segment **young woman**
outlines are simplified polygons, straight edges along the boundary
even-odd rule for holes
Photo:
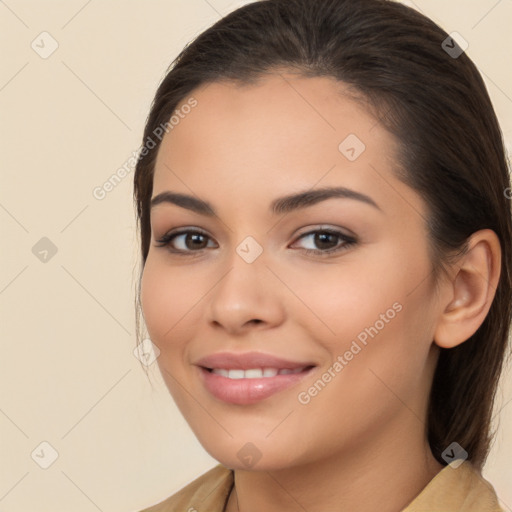
[[[138,299],[148,333],[160,352],[158,364],[166,385],[197,438],[220,464],[148,512],[217,511],[483,512],[501,510],[496,493],[480,474],[490,446],[493,400],[505,356],[512,312],[512,227],[509,178],[500,129],[483,80],[459,43],[426,17],[400,4],[384,0],[269,0],[252,3],[221,19],[182,51],[158,89],[147,122],[134,180],[134,192],[141,236],[142,268]]]

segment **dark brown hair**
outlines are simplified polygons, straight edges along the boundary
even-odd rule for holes
[[[278,69],[289,69],[306,76],[326,76],[342,82],[363,99],[399,143],[397,176],[424,197],[429,213],[427,223],[430,241],[433,275],[436,280],[451,258],[464,252],[469,235],[483,228],[493,229],[499,237],[502,250],[501,276],[491,308],[484,322],[471,338],[453,349],[441,349],[431,391],[426,429],[433,455],[444,465],[441,452],[456,440],[468,453],[468,459],[481,470],[490,448],[493,406],[499,378],[505,358],[512,313],[512,223],[510,202],[505,193],[510,181],[500,128],[484,83],[474,64],[445,31],[417,11],[390,0],[263,0],[243,7],[229,14],[201,34],[178,55],[158,89],[146,123],[143,140],[147,141],[158,127],[168,122],[178,105],[200,85],[227,80],[242,84],[252,82]],[[154,146],[139,156],[134,177],[134,197],[140,233],[143,269],[148,252],[151,235],[149,210],[155,161],[160,143],[159,139]],[[137,330],[140,326],[140,278],[137,299]]]

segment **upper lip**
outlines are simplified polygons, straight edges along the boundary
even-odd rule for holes
[[[211,369],[215,368],[220,369],[241,369],[245,370],[249,369],[260,368],[293,369],[314,366],[312,362],[307,361],[303,362],[291,361],[274,355],[257,352],[234,353],[228,352],[220,352],[198,359],[194,364],[199,366]]]

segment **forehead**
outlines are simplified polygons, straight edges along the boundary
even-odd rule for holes
[[[265,74],[255,79],[251,83],[225,80],[203,84],[194,93],[195,98],[204,100],[203,113],[209,107],[211,112],[220,110],[226,114],[237,112],[254,113],[254,109],[249,108],[256,103],[263,103],[270,109],[289,110],[291,106],[297,114],[312,116],[323,119],[328,126],[333,120],[329,109],[341,107],[351,101],[350,107],[358,109],[360,115],[370,115],[363,106],[364,96],[349,85],[330,77],[307,77],[297,73],[283,70]]]
[[[198,104],[187,117],[191,119],[200,119],[200,123],[206,123],[205,130],[217,126],[216,132],[231,129],[230,137],[235,136],[238,131],[246,132],[257,128],[259,137],[280,132],[291,139],[294,134],[307,133],[310,137],[315,131],[318,135],[328,136],[336,132],[340,135],[348,128],[362,136],[367,129],[375,127],[377,121],[371,114],[361,95],[356,93],[345,84],[328,77],[306,77],[285,72],[265,75],[252,84],[225,81],[205,84],[192,93]],[[178,112],[187,100],[186,97],[177,108]],[[289,129],[293,123],[293,132]],[[210,132],[210,136],[216,135]],[[181,132],[185,130],[174,130]]]
[[[375,150],[379,151],[381,161],[393,154],[394,141],[391,135],[386,132],[363,104],[355,101],[346,85],[326,77],[307,78],[283,73],[263,77],[255,84],[241,84],[230,82],[209,83],[195,90],[178,105],[177,112],[193,97],[196,103],[195,107],[180,115],[180,122],[166,134],[160,148],[156,164],[155,182],[163,164],[192,170],[198,165],[206,172],[203,161],[208,160],[208,168],[212,169],[218,165],[231,170],[257,166],[260,170],[271,166],[283,174],[286,170],[288,161],[295,163],[295,174],[300,173],[296,161],[301,160],[301,167],[315,167],[321,152],[324,160],[330,160],[347,168],[356,168],[357,164],[341,151],[350,148],[350,142],[357,143],[356,152],[364,150],[363,159]],[[339,146],[348,139],[347,148]]]
[[[390,214],[403,215],[413,208],[418,212],[427,208],[413,190],[395,177],[393,171],[397,166],[398,142],[378,121],[362,101],[356,101],[346,85],[328,77],[306,78],[288,74],[279,74],[264,77],[256,83],[245,85],[229,82],[217,82],[204,85],[185,98],[177,108],[181,120],[163,138],[156,160],[152,197],[169,190],[206,199],[220,211],[237,210],[256,214],[267,209],[272,200],[305,189],[342,186],[370,195]],[[193,109],[182,108],[192,97],[195,103]]]

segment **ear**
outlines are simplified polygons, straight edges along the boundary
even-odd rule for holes
[[[496,233],[488,228],[476,232],[470,237],[467,252],[457,263],[457,268],[445,286],[447,293],[441,295],[447,297],[446,303],[437,323],[433,341],[441,348],[452,348],[462,343],[471,337],[484,321],[494,298],[501,271],[501,247]]]

